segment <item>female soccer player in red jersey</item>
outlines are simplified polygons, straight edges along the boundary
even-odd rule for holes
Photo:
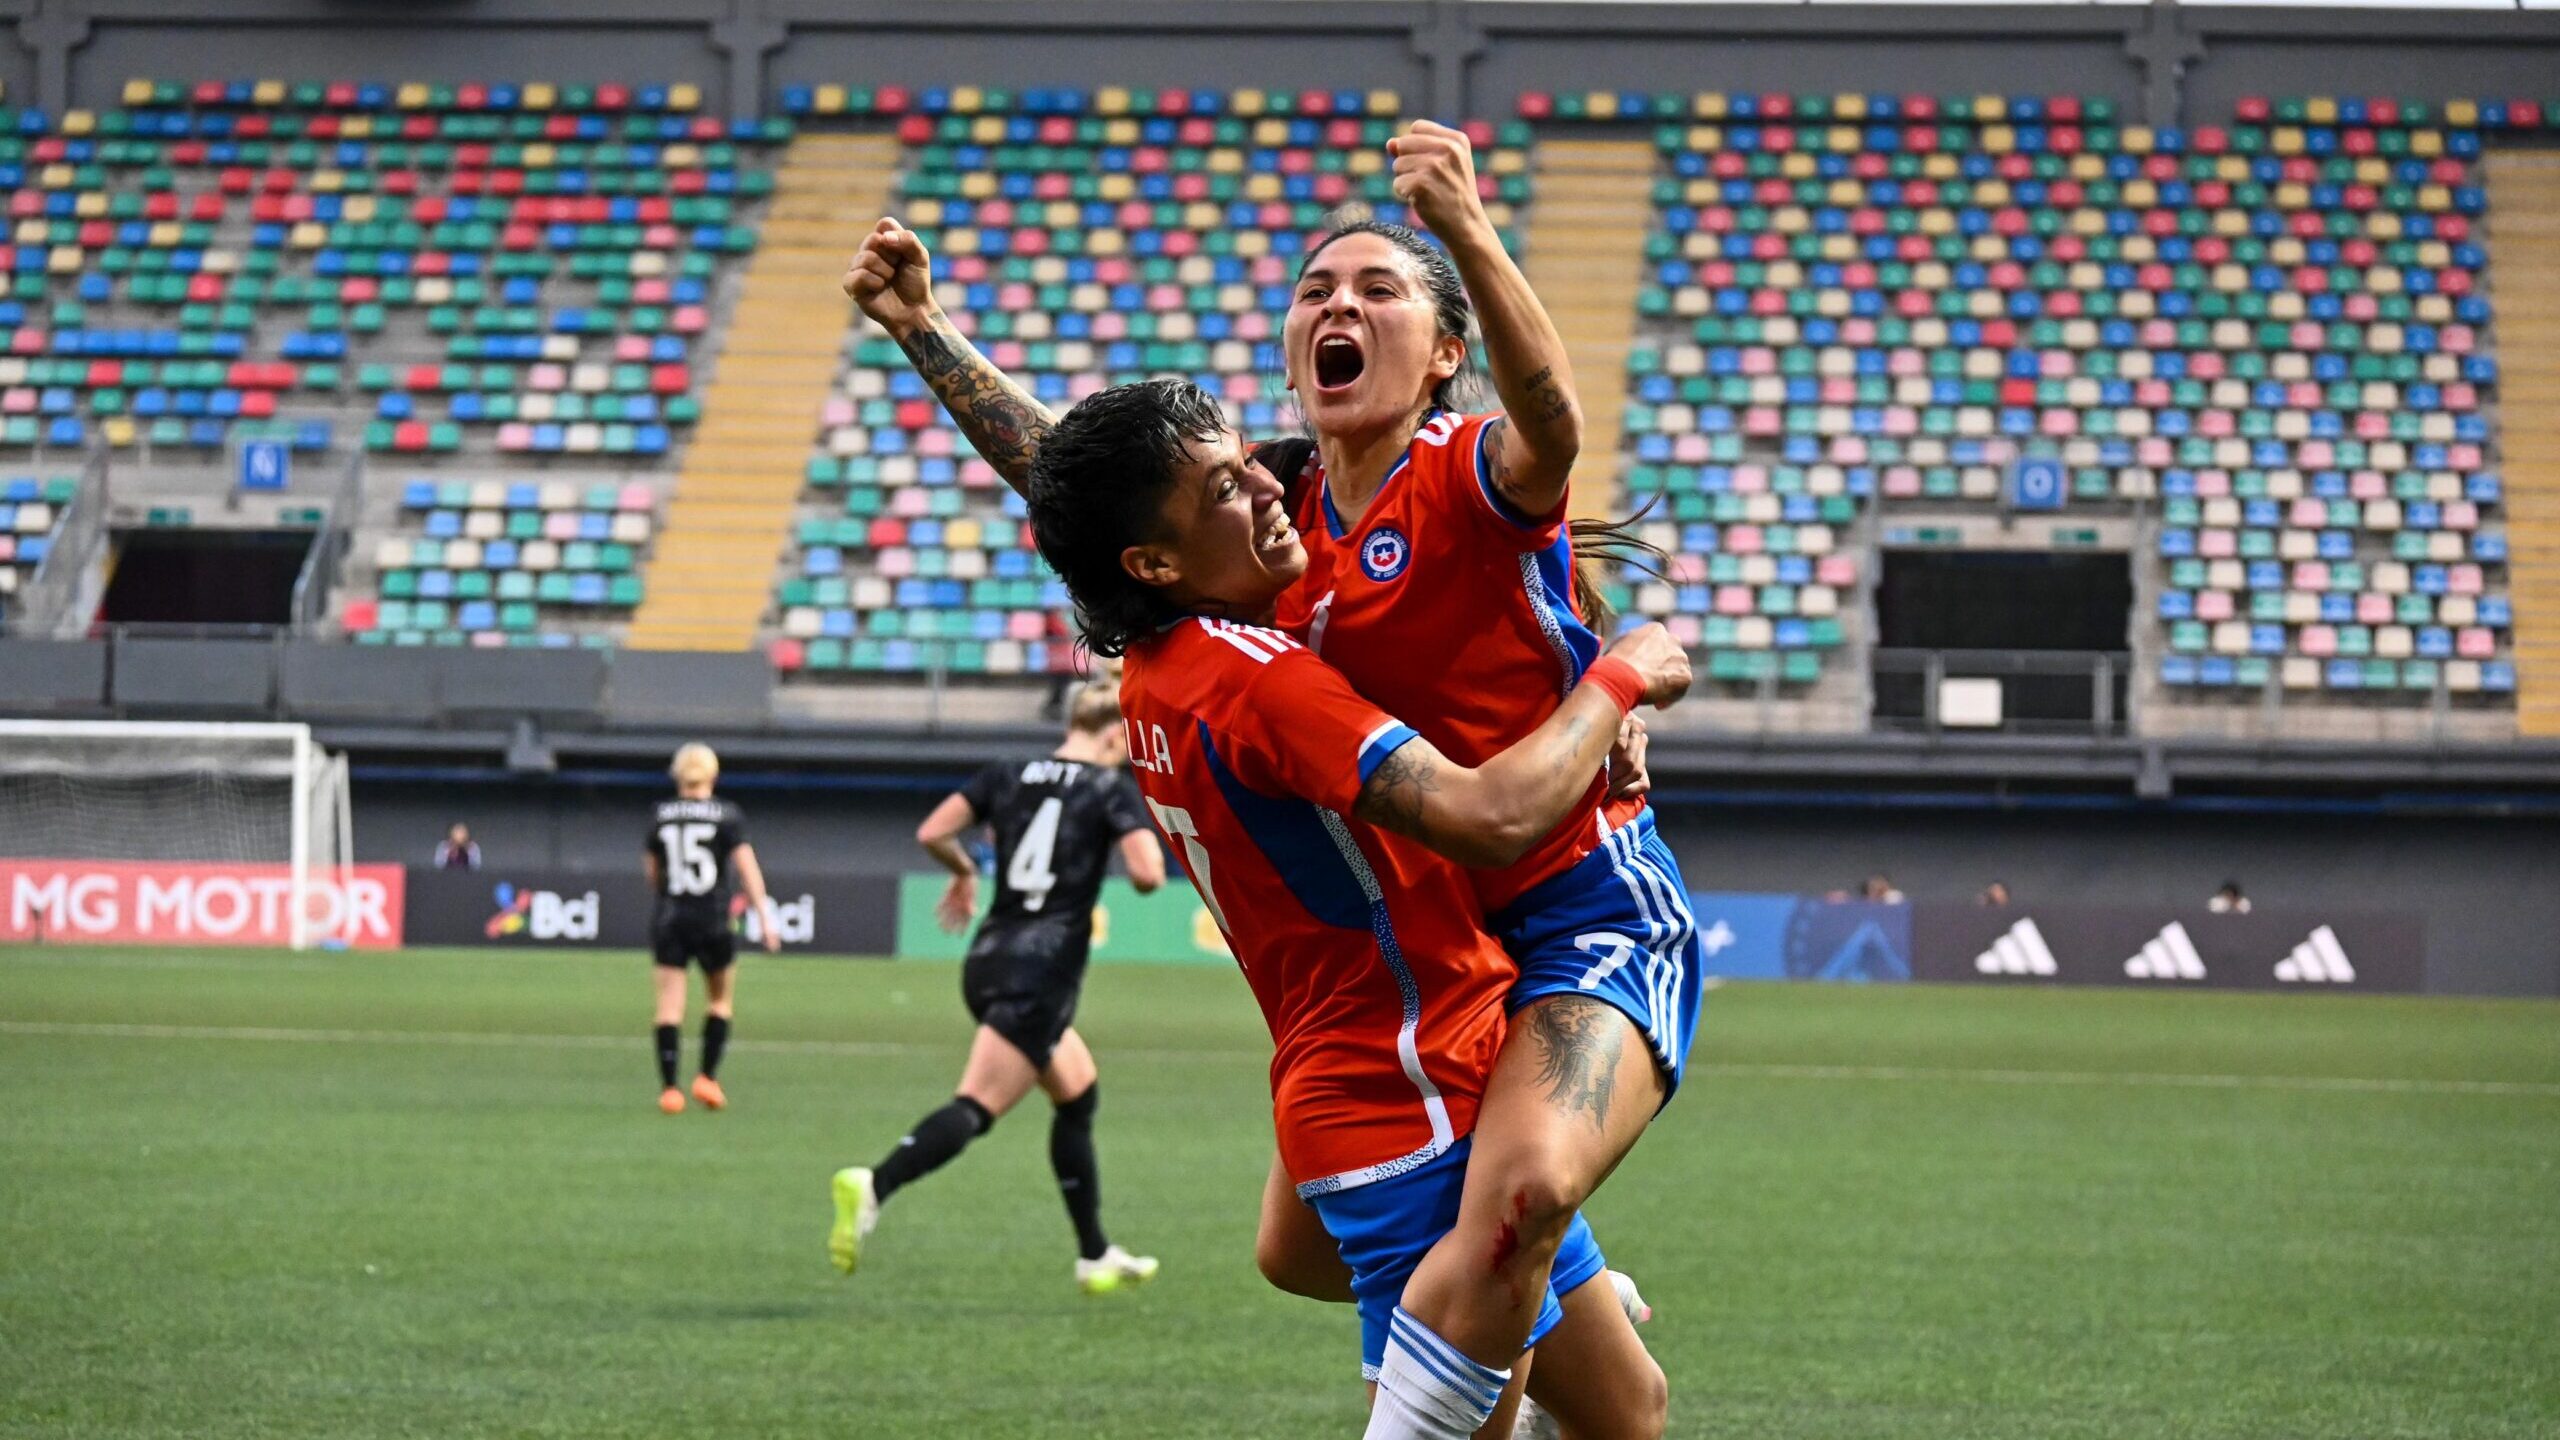
[[[1446,255],[1397,226],[1352,225],[1309,252],[1284,327],[1284,355],[1318,452],[1296,507],[1310,550],[1309,575],[1282,598],[1279,617],[1367,695],[1463,763],[1475,763],[1541,723],[1576,687],[1600,644],[1573,605],[1571,538],[1564,513],[1582,425],[1562,342],[1483,211],[1464,134],[1423,122],[1392,142],[1397,192],[1446,247]],[[1575,1211],[1633,1144],[1679,1082],[1696,1016],[1703,960],[1679,868],[1640,801],[1612,802],[1597,778],[1576,810],[1513,865],[1475,873],[1479,901],[1522,972],[1510,998],[1517,1022],[1487,1089],[1460,1224],[1413,1276],[1404,1305],[1472,1359],[1506,1355],[1527,1329],[1522,1284],[1544,1277]],[[1465,416],[1451,408],[1465,363],[1471,300],[1501,412]],[[1557,1272],[1559,1292],[1590,1277]]]
[[[1058,422],[1033,467],[1029,517],[1040,548],[1075,597],[1081,628],[1098,654],[1126,653],[1122,694],[1133,768],[1152,813],[1235,952],[1274,1033],[1274,1116],[1286,1178],[1335,1242],[1363,1318],[1363,1370],[1379,1383],[1370,1437],[1465,1436],[1487,1423],[1524,1343],[1537,1343],[1562,1314],[1542,1278],[1526,1301],[1531,1323],[1498,1362],[1472,1361],[1396,1302],[1416,1266],[1456,1221],[1479,1099],[1502,1039],[1516,967],[1485,928],[1466,864],[1499,868],[1516,860],[1583,801],[1626,713],[1645,701],[1667,703],[1687,688],[1687,657],[1659,626],[1641,627],[1590,666],[1587,684],[1526,736],[1469,767],[1359,695],[1305,644],[1264,623],[1307,559],[1273,476],[1245,455],[1210,395],[1182,381],[1158,381],[1101,392]],[[1577,1317],[1565,1366],[1531,1368],[1527,1383],[1577,1434],[1658,1435],[1661,1377],[1619,1315]],[[1573,1221],[1563,1246],[1597,1259],[1587,1226]]]
[[[1280,618],[1309,644],[1451,756],[1474,764],[1535,728],[1571,693],[1600,646],[1573,603],[1571,540],[1562,518],[1581,427],[1561,342],[1482,211],[1463,134],[1424,122],[1394,142],[1397,190],[1449,248],[1447,256],[1397,226],[1354,225],[1310,252],[1283,331],[1291,379],[1316,436],[1316,461],[1299,480],[1296,513],[1312,552],[1308,577],[1283,600]],[[1477,896],[1520,967],[1521,1043],[1507,1047],[1488,1091],[1460,1225],[1416,1275],[1408,1307],[1469,1357],[1491,1364],[1516,1351],[1578,1205],[1618,1162],[1676,1085],[1696,1015],[1701,957],[1678,868],[1641,804],[1611,802],[1596,776],[1582,806],[1517,863],[1478,878]],[[933,305],[922,242],[885,220],[854,260],[845,288],[891,332],[988,461],[1019,487],[1053,417],[974,352]],[[1286,1288],[1339,1294],[1339,1268],[1282,1190],[1260,1247],[1267,1273]],[[1503,413],[1467,416],[1446,408],[1465,363],[1471,294]],[[1555,1275],[1563,1291],[1598,1273],[1596,1253],[1587,1272]]]

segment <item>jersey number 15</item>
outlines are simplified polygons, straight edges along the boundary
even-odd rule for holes
[[[669,822],[658,827],[657,833],[666,866],[666,890],[670,896],[691,896],[708,894],[715,888],[718,877],[718,864],[707,845],[718,829],[714,824]]]

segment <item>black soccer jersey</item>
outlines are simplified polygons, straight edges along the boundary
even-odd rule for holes
[[[725,923],[731,897],[731,861],[735,851],[746,839],[743,811],[726,800],[669,798],[658,802],[643,847],[658,859],[661,910],[718,917]]]
[[[1026,762],[997,762],[978,773],[961,790],[978,819],[992,827],[996,837],[996,891],[986,920],[990,926],[1042,916],[1086,918],[1095,904],[1113,846],[1124,835],[1150,826],[1144,802],[1126,770],[1046,757]]]

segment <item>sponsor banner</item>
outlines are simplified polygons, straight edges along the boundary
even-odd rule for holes
[[[2348,990],[2415,992],[2424,987],[2424,922],[2414,915],[2373,911],[2258,908],[2247,914],[2215,914],[2204,909],[2063,904],[1992,908],[1955,904],[1926,904],[1916,907],[1914,974],[1922,980],[2325,991]]]
[[[292,874],[290,866],[12,859],[0,864],[0,941],[193,945],[285,946],[292,938]],[[314,943],[341,942],[359,949],[395,948],[404,942],[405,876],[398,865],[357,865],[346,871],[315,869],[307,893],[306,927]]]
[[[1176,877],[1152,895],[1140,895],[1124,879],[1112,878],[1104,882],[1094,913],[1092,960],[1233,965],[1224,937],[1190,885]],[[895,954],[904,959],[962,959],[974,928],[955,934],[943,929],[934,910],[948,883],[946,874],[909,874],[900,881]],[[981,917],[993,886],[980,884]]]
[[[1706,974],[1736,979],[1809,979],[1859,982],[1908,980],[1911,976],[1912,916],[1909,904],[1830,900],[1791,894],[1692,892],[1691,902],[1707,957]]]
[[[409,876],[407,937],[410,945],[645,949],[656,901],[636,868],[629,874],[496,867],[474,873],[416,867]],[[767,873],[784,950],[831,954],[879,955],[888,953],[893,936],[895,887],[888,877]],[[745,946],[761,946],[761,922],[741,893],[733,895],[730,916]]]

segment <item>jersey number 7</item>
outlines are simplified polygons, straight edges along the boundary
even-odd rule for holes
[[[1168,837],[1180,840],[1185,856],[1185,867],[1191,875],[1202,900],[1221,931],[1233,937],[1213,892],[1211,859],[1197,835],[1194,821],[1185,809],[1166,806],[1151,799],[1147,802],[1159,826]]]

